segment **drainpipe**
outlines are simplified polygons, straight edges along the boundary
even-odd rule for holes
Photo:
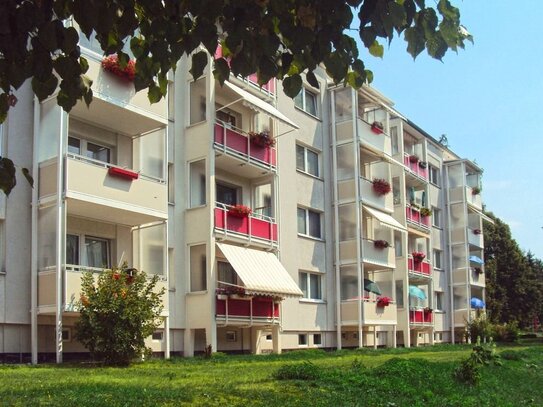
[[[38,229],[37,225],[38,219],[38,189],[37,184],[39,175],[38,152],[39,147],[37,138],[39,133],[40,113],[40,104],[37,98],[34,96],[34,121],[32,175],[35,185],[32,191],[31,224],[32,231],[31,242],[31,363],[34,365],[38,363],[38,320],[37,316],[38,300]]]

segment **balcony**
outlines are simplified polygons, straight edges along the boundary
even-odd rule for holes
[[[431,326],[433,323],[433,310],[417,309],[409,309],[409,321],[411,325],[422,326]]]
[[[361,199],[363,203],[385,212],[392,213],[394,209],[393,203],[393,199],[392,192],[384,195],[380,195],[375,192],[373,188],[373,182],[370,180],[360,176],[360,191]]]
[[[240,161],[253,165],[253,171],[255,176],[263,175],[261,169],[276,172],[276,149],[273,147],[264,147],[257,145],[244,133],[241,130],[226,126],[222,123],[216,123],[214,127],[214,146],[216,151],[223,152],[226,156],[233,157],[235,161],[222,160],[222,162],[217,158],[218,164],[224,167],[231,172],[235,173],[239,172]]]
[[[225,295],[219,294],[216,298],[216,320],[227,325],[233,325],[237,324],[248,325],[259,324],[263,325],[276,324],[280,323],[280,308],[278,303],[276,303],[272,297],[258,296],[243,296],[239,297],[234,295]]]
[[[410,159],[410,155],[408,154],[404,154],[404,163],[407,168],[408,168],[410,173],[415,176],[421,178],[426,181],[428,181],[428,168],[422,168],[420,165],[421,161],[418,160],[414,162]]]
[[[257,215],[253,214],[246,216],[240,217],[236,214],[229,212],[232,206],[216,202],[215,212],[215,231],[224,234],[225,238],[229,236],[237,237],[246,240],[269,244],[277,244],[277,225],[274,218],[263,215]]]
[[[165,181],[114,166],[104,162],[73,154],[68,154],[66,158],[65,177],[65,183],[68,213],[72,215],[76,215],[121,224],[134,226],[155,221],[166,219],[168,215],[167,200],[167,185]],[[56,192],[57,163],[54,159],[40,164],[39,175],[39,198],[43,200],[53,196]],[[138,178],[124,177],[121,173],[132,174]],[[116,168],[120,171],[111,171]]]
[[[415,262],[412,256],[408,256],[408,272],[417,276],[429,278],[431,277],[431,265],[426,259],[421,262]]]
[[[425,230],[429,230],[430,226],[430,216],[422,216],[419,211],[419,210],[408,205],[406,207],[406,217],[407,223],[413,225],[417,227]]]
[[[391,141],[390,136],[385,133],[380,133],[378,134],[372,130],[372,125],[362,119],[358,119],[358,123],[359,135],[360,140],[363,145],[373,151],[379,154],[391,155]]]
[[[363,239],[362,243],[363,251],[363,260],[366,265],[364,270],[376,270],[384,268],[395,268],[395,256],[393,248],[390,247],[386,248],[380,248],[376,247],[373,240],[367,239]]]
[[[473,188],[468,186],[466,188],[466,198],[467,202],[477,209],[481,210],[482,208],[482,199],[480,193],[474,194],[473,192]]]
[[[474,229],[468,228],[468,242],[469,244],[478,248],[483,248],[484,246],[484,240],[483,235],[480,229]]]
[[[395,303],[392,303],[385,307],[377,306],[377,302],[375,299],[363,298],[362,317],[362,323],[365,325],[395,325],[397,322],[397,307]],[[342,325],[358,325],[358,299],[350,299],[341,302]]]

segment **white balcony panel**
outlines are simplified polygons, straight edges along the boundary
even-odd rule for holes
[[[363,261],[372,265],[379,266],[386,268],[395,268],[395,259],[394,252],[392,248],[388,248],[380,249],[375,247],[373,241],[363,240]]]
[[[469,229],[468,232],[468,240],[469,244],[475,246],[479,248],[484,248],[484,241],[483,234],[475,234],[473,229]]]
[[[360,189],[361,199],[363,203],[380,210],[384,211],[388,213],[393,213],[394,209],[392,192],[384,195],[380,195],[376,193],[373,189],[373,182],[364,178],[360,178]]]
[[[375,134],[371,129],[371,125],[364,121],[360,119],[358,121],[359,136],[362,143],[364,145],[375,152],[385,154],[391,157],[391,139],[387,134],[383,133],[379,134]]]
[[[466,198],[468,203],[479,210],[482,209],[482,199],[480,194],[473,194],[472,191],[473,191],[471,187],[466,187]]]

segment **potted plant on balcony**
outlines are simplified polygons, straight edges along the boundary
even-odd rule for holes
[[[413,253],[412,251],[412,256],[415,263],[421,263],[424,259],[426,256],[424,253],[420,252],[418,252],[414,251]]]
[[[127,83],[131,83],[135,80],[136,70],[135,66],[136,64],[135,60],[129,60],[125,67],[121,67],[117,54],[107,55],[109,56],[104,57],[101,63],[103,69],[113,75],[117,78],[122,82]]]
[[[390,243],[388,241],[384,240],[374,240],[374,247],[378,249],[382,250],[386,248],[390,247]]]
[[[377,179],[377,178],[373,180],[373,190],[376,194],[380,196],[385,195],[391,192],[391,186],[389,182],[384,179]]]
[[[479,275],[483,274],[483,271],[481,267],[475,267],[474,270],[475,273]]]
[[[378,297],[377,299],[377,303],[376,303],[378,307],[385,307],[389,306],[392,301],[393,300],[389,297],[385,296],[381,297]]]
[[[382,134],[384,129],[384,126],[382,122],[378,121],[374,121],[371,125],[371,131],[376,134]]]
[[[430,208],[422,207],[420,210],[420,212],[421,216],[426,217],[431,215],[432,214],[432,210]]]
[[[423,169],[426,169],[428,164],[426,163],[428,162],[423,161],[419,161],[418,164],[419,167]]]
[[[419,157],[417,155],[413,154],[409,156],[409,162],[412,163],[418,163],[419,161]]]
[[[482,230],[480,229],[474,229],[473,232],[475,235],[480,235],[482,234]]]
[[[481,193],[481,188],[477,186],[476,186],[472,188],[472,195],[477,195]]]
[[[420,211],[420,206],[414,202],[410,202],[410,208],[416,210],[416,211]]]
[[[247,217],[252,213],[252,209],[251,208],[244,205],[238,204],[229,208],[228,213],[233,216],[236,217],[242,218]]]
[[[253,132],[249,132],[248,134],[250,139],[252,143],[259,147],[266,148],[275,146],[275,138],[268,132],[270,131],[263,131],[259,133]]]

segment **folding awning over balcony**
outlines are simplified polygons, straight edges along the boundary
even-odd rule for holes
[[[402,224],[397,221],[391,216],[375,209],[369,207],[363,204],[363,209],[370,215],[378,220],[382,226],[386,227],[402,232],[406,232],[406,228]]]
[[[217,242],[217,246],[232,266],[242,281],[246,293],[252,295],[266,295],[284,297],[300,297],[304,295],[296,283],[292,278],[273,253],[237,246]]]
[[[237,94],[244,102],[254,106],[256,109],[261,111],[267,114],[285,124],[295,129],[299,129],[299,126],[297,125],[273,106],[237,86],[225,81],[224,84],[225,86]]]

